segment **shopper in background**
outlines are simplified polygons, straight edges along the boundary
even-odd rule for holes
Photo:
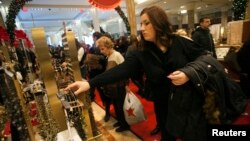
[[[242,88],[242,89],[245,93],[247,96],[249,100],[250,98],[250,63],[249,59],[250,51],[250,37],[249,39],[245,41],[243,45],[237,53],[237,60],[239,65],[241,69],[240,80],[240,84]]]
[[[118,122],[114,124],[114,127],[118,127],[116,130],[116,132],[121,132],[127,130],[129,130],[129,126],[125,119],[124,113],[122,109],[123,109],[123,106],[126,93],[126,80],[120,80],[122,81],[117,81],[111,84],[105,85],[104,88],[104,93],[107,97],[105,103],[105,109],[106,115],[110,115],[109,111],[110,109],[111,102],[110,99],[111,99],[114,106],[115,114],[116,114],[116,118]],[[96,42],[97,47],[100,49],[101,53],[105,55],[107,57],[107,61],[106,70],[108,70],[124,62],[124,59],[122,55],[117,51],[113,49],[114,45],[113,41],[109,38],[105,36],[99,38]]]
[[[193,32],[192,37],[193,41],[197,43],[205,50],[211,52],[214,57],[217,58],[216,51],[215,52],[215,47],[212,35],[210,32],[209,25],[210,27],[211,23],[210,18],[206,17],[202,18],[199,21],[200,26]]]
[[[119,52],[124,56],[125,56],[127,49],[129,46],[129,42],[126,36],[121,36],[119,39],[119,41],[117,51]]]
[[[88,67],[88,75],[90,79],[94,78],[95,76],[104,72],[105,71],[106,61],[105,57],[102,53],[101,55],[99,48],[96,47],[96,40],[97,40],[102,36],[104,36],[99,32],[94,32],[93,35],[93,39],[94,43],[90,49],[85,61],[85,63]],[[95,87],[92,87],[90,90],[90,96],[92,101],[94,100],[95,96]],[[103,103],[103,97],[104,93],[103,92],[102,87],[96,87],[100,95],[102,101]]]
[[[192,40],[188,35],[185,29],[176,29],[178,30],[174,33],[176,34],[186,38]]]
[[[132,82],[137,86],[138,90],[138,92],[136,93],[140,94],[144,93],[144,81],[143,77],[144,75],[144,71],[142,70],[138,70],[140,71],[134,72],[134,75],[132,76],[131,77]],[[126,52],[126,55],[124,56],[129,56],[129,53],[135,51],[139,49],[139,41],[136,35],[135,34],[131,34],[130,37],[130,44]]]
[[[78,53],[77,57],[79,62],[79,64],[81,75],[83,79],[87,79],[87,67],[84,62],[86,58],[87,54],[86,49],[85,50],[86,46],[86,45],[85,43],[81,44],[77,39],[75,39],[75,43],[77,48],[77,55]]]
[[[100,86],[108,84],[128,78],[135,72],[142,69],[144,70],[149,85],[145,86],[145,92],[146,88],[151,91],[155,98],[156,112],[158,112],[160,116],[160,120],[159,124],[161,131],[161,141],[176,141],[177,137],[185,141],[206,141],[207,132],[206,131],[207,122],[202,107],[204,100],[204,95],[197,91],[195,83],[193,83],[193,79],[189,81],[191,70],[189,67],[185,67],[188,63],[195,60],[196,58],[204,53],[200,46],[192,41],[177,35],[173,34],[168,18],[164,10],[156,6],[151,6],[153,7],[144,8],[140,14],[141,22],[141,31],[140,50],[132,52],[125,59],[123,63],[105,72],[86,82],[80,81],[75,82],[69,85],[65,90],[73,89],[76,95],[87,90],[91,87]]]

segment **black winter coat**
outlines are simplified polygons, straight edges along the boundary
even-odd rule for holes
[[[214,101],[217,105],[220,111],[220,123],[223,124],[229,124],[236,118],[242,114],[245,110],[247,104],[247,100],[246,96],[239,85],[234,80],[230,79],[228,75],[225,70],[224,66],[211,56],[207,55],[203,55],[198,58],[194,61],[188,64],[183,71],[187,74],[188,74],[190,79],[195,85],[198,91],[199,91],[205,95],[206,95],[207,90],[208,90],[215,93],[215,96],[216,100]],[[188,72],[185,71],[190,71]]]
[[[205,50],[212,52],[214,57],[217,58],[215,49],[215,45],[214,44],[212,35],[210,34],[210,30],[208,29],[204,29],[200,27],[198,28],[194,31],[194,32],[192,36],[193,41],[196,43],[197,43]]]
[[[135,72],[142,69],[145,71],[146,78],[148,79],[150,86],[154,93],[155,97],[155,102],[157,102],[161,105],[162,109],[161,121],[160,125],[164,127],[168,132],[176,137],[179,137],[183,139],[183,141],[206,141],[206,123],[204,115],[202,111],[202,105],[204,100],[203,96],[197,90],[192,82],[190,81],[180,86],[174,86],[171,81],[166,77],[171,73],[186,66],[187,63],[194,60],[203,53],[204,53],[200,46],[199,46],[192,41],[182,37],[174,36],[172,39],[172,43],[169,47],[167,52],[163,53],[153,44],[143,51],[139,51],[131,52],[129,56],[126,57],[124,63],[121,64],[102,74],[97,76],[89,81],[91,87],[99,86],[110,83],[130,77]],[[148,50],[152,50],[160,59],[161,61],[160,63],[156,57]],[[162,132],[163,135],[167,133]]]

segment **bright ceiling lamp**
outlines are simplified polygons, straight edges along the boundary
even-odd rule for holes
[[[187,13],[187,10],[181,10],[180,13],[183,14]]]
[[[149,0],[135,0],[136,3],[139,4],[143,3]]]
[[[114,9],[115,8],[120,5],[121,1],[122,0],[88,0],[89,3],[93,6],[99,9],[106,10]]]

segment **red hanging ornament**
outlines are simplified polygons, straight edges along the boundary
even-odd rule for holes
[[[84,9],[82,8],[80,8],[80,13],[83,13],[84,11]]]
[[[110,10],[115,8],[120,5],[121,1],[122,0],[88,0],[89,3],[93,6],[100,9],[105,10]]]
[[[19,47],[20,42],[17,40],[15,40],[13,44],[14,47],[17,48]]]
[[[27,7],[23,7],[22,10],[24,12],[28,12],[28,8]]]

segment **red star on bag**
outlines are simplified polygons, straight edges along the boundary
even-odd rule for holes
[[[128,116],[132,116],[136,117],[133,112],[134,112],[134,109],[130,107],[130,108],[126,110],[128,114]]]

